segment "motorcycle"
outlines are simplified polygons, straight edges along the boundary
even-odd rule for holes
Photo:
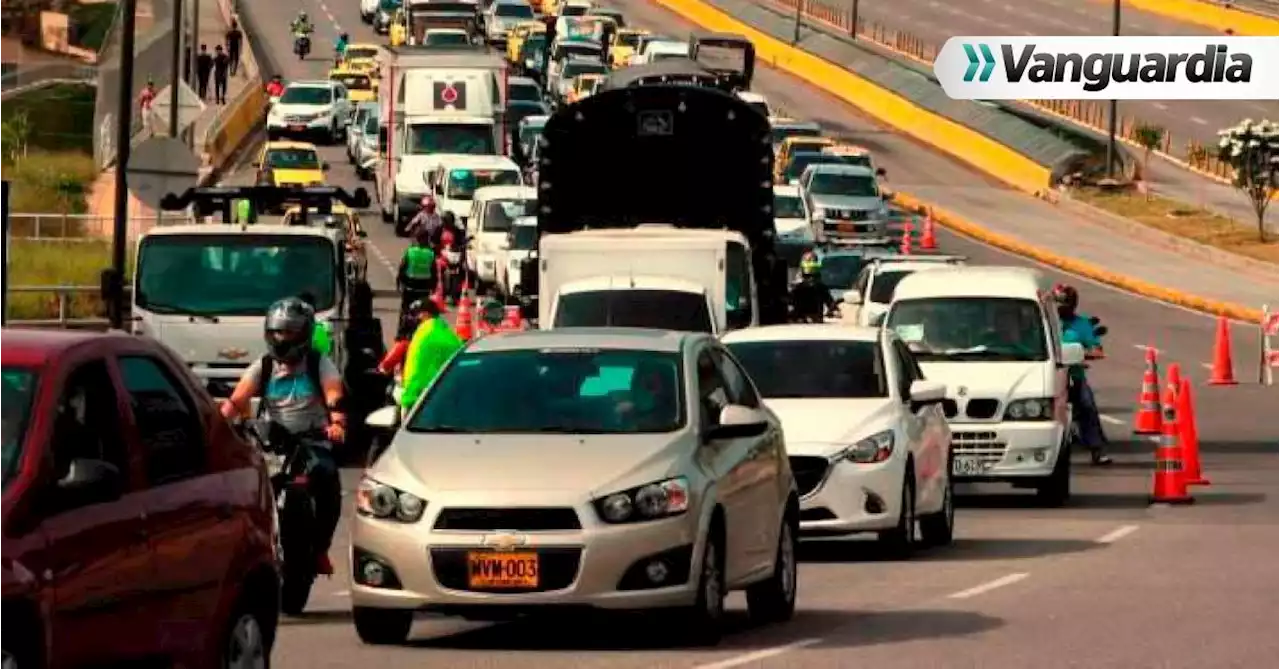
[[[290,433],[278,424],[256,419],[245,422],[244,429],[250,440],[258,444],[267,460],[270,479],[276,502],[276,556],[281,572],[281,611],[287,615],[298,615],[304,610],[317,574],[318,553],[316,540],[319,524],[314,500],[310,492],[306,468],[314,449],[327,448],[329,444],[321,432],[298,435]]]
[[[295,36],[294,45],[294,53],[298,56],[299,60],[304,60],[309,55],[311,48],[311,41],[309,36],[305,35]]]
[[[455,248],[445,248],[442,252],[442,268],[440,280],[444,281],[443,292],[447,298],[455,301],[460,299],[463,285],[467,270],[464,264],[462,251]]]

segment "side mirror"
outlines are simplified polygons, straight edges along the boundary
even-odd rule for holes
[[[1085,362],[1085,351],[1083,346],[1078,343],[1064,343],[1062,347],[1060,366],[1071,366],[1080,365]]]
[[[842,301],[846,304],[857,306],[861,305],[863,301],[861,293],[853,290],[844,292]]]
[[[68,502],[76,506],[114,501],[120,497],[123,489],[123,478],[118,468],[110,463],[102,460],[86,458],[79,458],[72,461],[67,475],[57,482],[58,490],[70,498]]]
[[[326,162],[322,162],[321,166],[321,170],[324,171],[329,171],[331,167],[330,163]]]
[[[908,401],[910,402],[912,411],[916,411],[925,406],[942,402],[945,398],[946,387],[943,383],[921,379],[913,382],[910,387]]]
[[[768,419],[762,411],[739,405],[729,405],[722,408],[719,420],[719,424],[710,428],[706,436],[708,441],[713,441],[752,437],[763,434],[768,428]]]
[[[888,172],[883,168],[877,168],[875,171],[875,175],[878,177],[886,177]]]
[[[395,405],[391,405],[383,407],[372,412],[367,417],[365,422],[368,427],[380,430],[394,430],[398,427],[400,422],[399,407]]]

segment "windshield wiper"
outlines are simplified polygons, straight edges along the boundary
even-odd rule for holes
[[[455,426],[443,425],[437,425],[439,426],[419,427],[410,426],[409,431],[414,432],[451,434],[466,433],[470,433],[475,431]]]
[[[1029,359],[1026,355],[1018,352],[995,350],[983,347],[984,348],[950,351],[946,351],[943,355],[948,358],[997,359],[1005,359],[1013,361]]]
[[[214,323],[218,323],[219,319],[216,315],[187,308],[158,302],[143,301],[138,304],[139,307],[158,314],[167,315],[183,315],[188,316],[192,319],[201,319],[207,322]]]

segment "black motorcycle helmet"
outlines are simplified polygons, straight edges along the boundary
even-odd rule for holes
[[[1053,298],[1057,306],[1058,313],[1061,319],[1069,319],[1075,316],[1079,301],[1078,291],[1072,286],[1065,284],[1057,284],[1053,291]]]
[[[302,359],[310,349],[316,320],[314,309],[296,297],[281,300],[273,304],[267,311],[264,326],[264,338],[271,355],[280,362],[293,363]]]

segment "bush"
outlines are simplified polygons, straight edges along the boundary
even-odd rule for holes
[[[28,91],[5,100],[4,116],[6,120],[25,115],[31,126],[31,131],[26,139],[29,149],[42,149],[48,151],[77,151],[90,156],[93,152],[94,111],[96,99],[96,88],[90,84],[53,84]]]
[[[11,165],[5,165],[5,178],[11,181],[11,194],[10,211],[16,213],[84,213],[87,208],[86,201],[90,187],[98,174],[92,156],[76,152],[62,152],[56,153],[35,151]],[[15,230],[14,235],[22,236],[23,231]]]
[[[97,317],[103,315],[104,309],[96,288],[99,284],[101,272],[111,264],[111,245],[106,240],[49,241],[12,240],[10,249],[11,259],[9,285],[18,287],[37,286],[87,286],[95,289],[72,294],[68,307],[69,316],[76,318]],[[58,317],[58,297],[56,293],[9,292],[8,317],[12,320],[49,319]]]

